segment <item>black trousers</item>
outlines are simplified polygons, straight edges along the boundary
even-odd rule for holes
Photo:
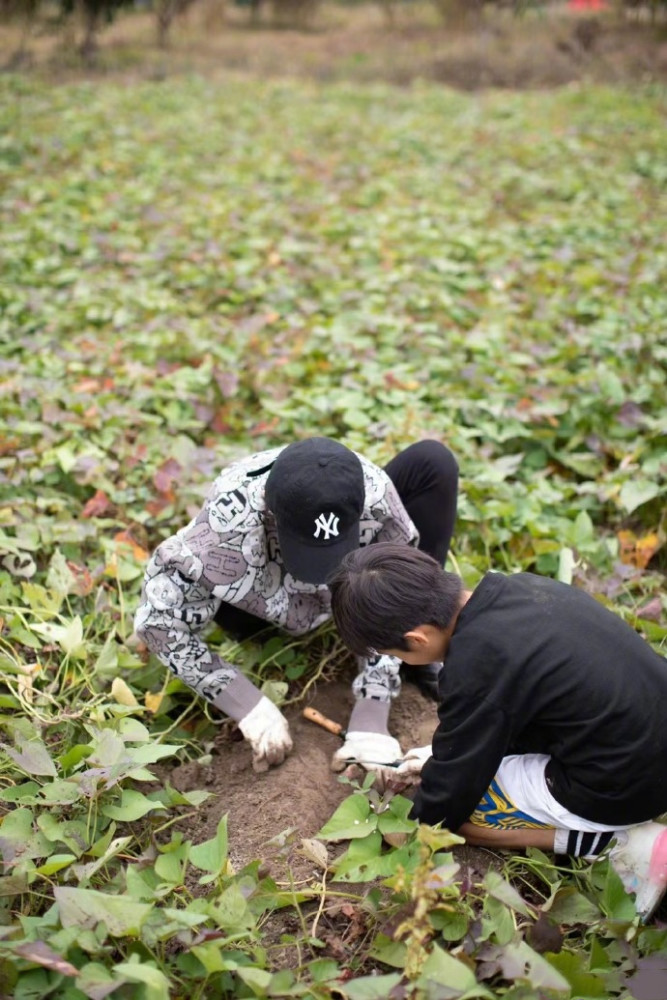
[[[387,465],[384,470],[392,481],[405,508],[420,535],[419,548],[444,565],[449,548],[456,518],[458,483],[458,465],[451,451],[445,445],[433,440],[424,440],[411,445],[396,455]],[[222,602],[214,620],[225,630],[239,639],[249,638],[270,627],[265,621],[233,605]]]
[[[435,440],[424,440],[409,446],[388,463],[384,470],[392,481],[407,512],[419,532],[420,537],[419,548],[444,565],[449,548],[456,518],[458,483],[458,465],[451,451],[445,446]]]

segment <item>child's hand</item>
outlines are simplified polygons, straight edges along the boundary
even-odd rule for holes
[[[395,775],[396,768],[391,766],[402,758],[401,747],[397,740],[387,734],[357,731],[348,733],[344,743],[333,756],[331,766],[333,771],[338,772],[345,771],[349,777],[357,777],[359,768],[376,774],[376,785],[382,790]]]
[[[238,724],[245,738],[250,742],[253,752],[253,770],[263,771],[282,762],[292,749],[292,742],[287,721],[275,704],[264,695],[257,704]]]
[[[426,762],[432,755],[432,748],[430,744],[424,746],[411,749],[403,756],[403,761],[396,769],[396,778],[405,780],[409,783],[415,783],[420,780],[422,768]]]

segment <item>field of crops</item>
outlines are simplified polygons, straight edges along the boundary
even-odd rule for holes
[[[582,586],[631,622],[663,653],[667,650],[665,567],[667,296],[667,105],[660,91],[570,88],[552,93],[463,95],[423,84],[407,90],[193,79],[128,86],[101,81],[52,87],[23,78],[0,80],[0,400],[0,698],[3,753],[0,774],[0,996],[28,1000],[157,1000],[226,997],[508,997],[621,997],[624,977],[642,957],[667,951],[665,922],[643,928],[607,863],[564,871],[543,855],[497,858],[479,885],[456,876],[455,837],[408,821],[409,802],[354,787],[321,834],[301,844],[317,875],[299,882],[231,862],[224,799],[215,836],[195,844],[180,821],[211,801],[206,789],[176,790],[165,766],[212,758],[216,720],[132,638],[132,620],[148,552],[196,511],[215,472],[229,459],[311,434],[331,435],[382,464],[404,445],[427,436],[447,442],[460,460],[461,496],[451,564],[472,587],[486,570],[530,570]],[[331,629],[296,649],[260,645],[246,655],[244,668],[278,698],[296,698],[335,638]],[[334,904],[344,950],[317,934]],[[392,849],[382,834],[407,831],[408,844]]]

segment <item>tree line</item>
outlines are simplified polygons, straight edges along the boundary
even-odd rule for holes
[[[28,39],[37,26],[42,30],[62,30],[81,55],[90,60],[94,55],[101,30],[121,14],[140,11],[151,13],[154,18],[157,44],[163,47],[168,45],[171,29],[178,17],[194,6],[206,3],[210,9],[215,6],[219,21],[223,19],[229,6],[247,7],[249,25],[258,24],[264,8],[270,8],[274,18],[284,24],[303,25],[314,13],[322,0],[0,0],[0,23],[14,22],[20,26],[20,41],[14,60],[19,62],[25,51]],[[504,9],[518,17],[547,6],[556,0],[430,0],[445,24],[474,25],[483,15],[487,8]],[[667,15],[667,0],[569,0],[569,7],[576,11],[592,13],[614,11],[622,17],[631,17],[652,22],[663,21]],[[410,0],[376,0],[389,24],[393,24],[398,6],[410,4]]]

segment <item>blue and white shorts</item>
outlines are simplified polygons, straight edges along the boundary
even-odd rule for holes
[[[593,822],[571,813],[554,798],[546,783],[545,770],[549,757],[543,754],[510,755],[504,758],[489,788],[468,821],[478,826],[497,829],[531,829],[550,828],[573,829],[584,832],[607,832],[617,830],[619,825],[610,826]]]

